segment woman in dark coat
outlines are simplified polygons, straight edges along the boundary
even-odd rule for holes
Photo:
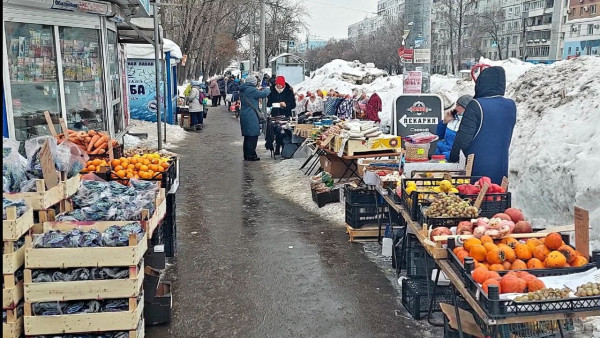
[[[223,77],[219,77],[219,78],[217,81],[220,94],[217,105],[220,105],[222,98],[224,105],[227,92],[226,91],[226,82],[224,78]]]
[[[256,161],[260,160],[256,153],[256,148],[260,131],[260,125],[257,113],[259,110],[259,99],[267,97],[270,93],[270,89],[259,90],[256,88],[257,82],[257,77],[250,75],[242,85],[241,83],[239,90],[241,103],[240,120],[241,130],[244,137],[243,148],[244,156],[244,160],[249,161]]]

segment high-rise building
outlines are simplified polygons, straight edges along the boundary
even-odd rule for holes
[[[403,18],[404,12],[404,0],[379,0],[377,3],[377,15],[373,17],[367,18],[361,21],[348,26],[348,38],[352,39],[361,36],[373,33],[383,26],[387,20]]]
[[[564,59],[585,55],[600,55],[600,0],[562,0],[568,1],[567,8],[565,9],[563,18],[564,22],[564,29],[562,33],[562,37],[564,41],[564,46],[561,54]]]

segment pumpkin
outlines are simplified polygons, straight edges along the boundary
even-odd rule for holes
[[[510,237],[505,237],[507,238],[503,238],[500,242],[500,244],[504,244],[514,249],[515,247],[519,242],[514,238]]]
[[[585,265],[588,264],[588,259],[580,255],[577,255],[574,260],[570,263],[572,267],[580,267]]]
[[[532,278],[534,279],[527,280],[527,286],[528,292],[534,292],[545,288],[546,287],[544,283],[544,282],[537,278]]]
[[[487,279],[482,285],[483,291],[487,294],[489,294],[488,289],[488,288],[490,285],[494,285],[498,286],[499,293],[503,292],[502,291],[502,288],[499,280],[495,279]]]
[[[478,267],[472,271],[472,277],[474,281],[481,284],[487,280],[488,278],[489,272],[487,268],[483,267]]]
[[[513,270],[523,270],[527,269],[527,265],[526,264],[523,260],[517,259],[512,264],[510,269]]]
[[[482,244],[481,240],[475,237],[473,237],[464,241],[463,245],[464,249],[470,252],[473,246],[478,245],[482,245]]]
[[[526,261],[532,258],[533,256],[532,252],[528,245],[520,243],[517,243],[514,249],[517,259],[521,260]]]
[[[480,240],[482,244],[489,243],[494,244],[494,240],[489,235],[485,235],[481,237]]]
[[[485,261],[486,259],[487,251],[483,245],[479,244],[471,247],[471,249],[469,252],[470,256],[472,257],[479,262]]]
[[[505,256],[505,260],[512,263],[513,262],[515,261],[517,257],[514,250],[509,246],[505,244],[499,244],[499,248],[504,252]]]
[[[559,268],[564,267],[567,262],[566,258],[563,254],[558,251],[553,251],[548,254],[548,255],[544,263],[546,267],[555,268]]]
[[[577,253],[576,252],[573,248],[568,245],[563,245],[556,250],[560,252],[566,257],[568,263],[572,263],[575,259],[577,257]]]
[[[544,245],[539,245],[534,249],[533,254],[533,256],[539,260],[543,262],[547,257],[550,252],[550,250]]]
[[[491,264],[489,270],[492,271],[504,271],[505,269],[503,265],[504,264]]]
[[[533,252],[537,246],[542,245],[543,245],[543,242],[539,239],[535,238],[531,238],[526,241],[526,245],[530,248],[530,250],[533,254]]]
[[[545,237],[544,244],[551,250],[556,250],[562,246],[563,244],[562,238],[560,234],[555,232],[549,234]]]
[[[508,274],[501,278],[500,282],[502,293],[516,293],[521,292],[519,279],[516,275]]]
[[[527,268],[530,269],[541,269],[545,268],[545,266],[543,262],[537,258],[531,258],[527,263]]]
[[[505,254],[503,250],[499,248],[495,248],[494,250],[488,251],[486,257],[486,261],[491,264],[500,264],[504,262],[506,258]]]

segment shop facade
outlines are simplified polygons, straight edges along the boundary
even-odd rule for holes
[[[43,111],[49,111],[56,130],[60,130],[59,118],[63,118],[71,130],[107,130],[114,138],[120,138],[126,131],[126,99],[123,94],[125,82],[123,77],[125,53],[123,45],[119,43],[116,22],[122,21],[122,12],[118,6],[108,2],[70,1],[11,1],[3,3],[3,87],[5,122],[4,136],[21,141],[49,133]]]

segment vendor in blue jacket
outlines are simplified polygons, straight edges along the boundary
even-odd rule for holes
[[[467,94],[462,96],[453,104],[445,110],[443,119],[438,124],[436,133],[439,138],[435,152],[435,154],[439,154],[444,155],[447,160],[449,159],[451,150],[465,110],[469,103],[473,98],[473,96]]]
[[[504,176],[508,177],[509,161],[509,149],[516,120],[516,105],[514,101],[504,97],[506,86],[505,70],[501,67],[490,67],[482,70],[476,82],[474,99],[468,105],[464,113],[450,153],[450,162],[458,162],[460,150],[467,156],[474,153],[472,176],[489,176],[493,183],[500,184]]]

